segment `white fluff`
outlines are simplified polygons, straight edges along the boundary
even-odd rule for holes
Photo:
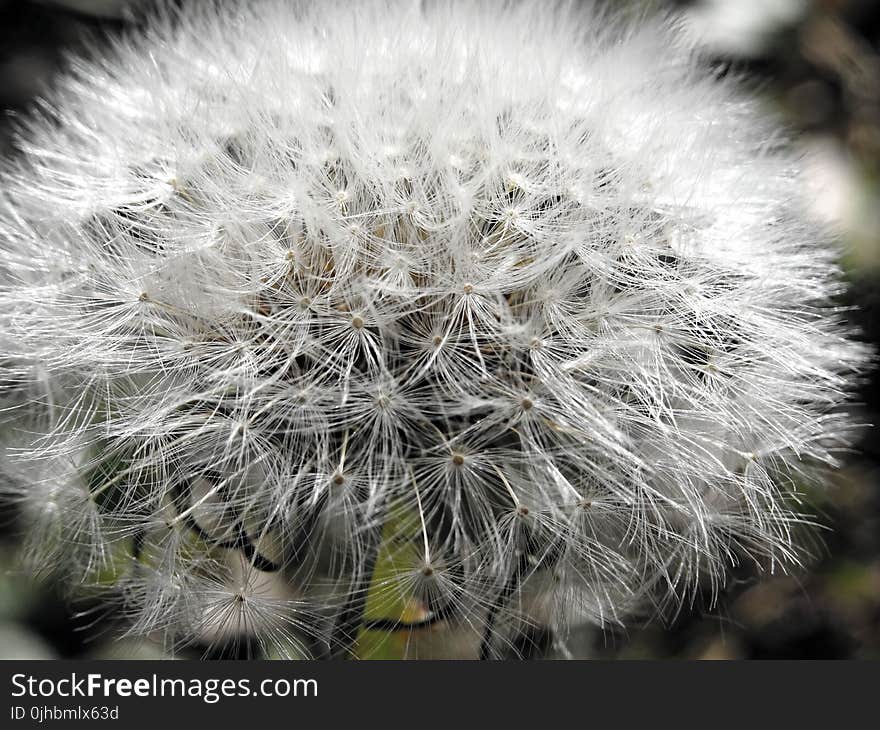
[[[368,585],[392,607],[405,602],[419,611],[409,630],[443,622],[478,634],[472,650],[486,657],[503,654],[526,622],[541,620],[561,635],[573,621],[621,622],[634,610],[674,607],[704,584],[717,591],[730,567],[746,559],[773,568],[798,561],[796,491],[846,443],[847,419],[839,408],[866,354],[850,340],[831,301],[839,289],[833,247],[800,211],[799,163],[733,82],[704,73],[676,21],[644,19],[635,24],[568,5],[374,2],[302,4],[262,2],[253,7],[196,3],[180,17],[157,18],[146,37],[121,41],[102,58],[76,61],[23,131],[21,158],[2,173],[0,238],[7,417],[7,492],[23,502],[32,525],[31,556],[88,583],[110,564],[138,631],[165,630],[174,643],[245,634],[275,651],[303,629],[334,649],[351,647]],[[255,591],[253,573],[276,573],[270,597]],[[374,577],[376,551],[394,562]]]

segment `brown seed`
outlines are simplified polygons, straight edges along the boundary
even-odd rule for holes
[[[334,485],[340,486],[345,483],[345,478],[342,474],[336,473],[333,477],[332,481]]]
[[[430,566],[425,566],[422,570],[422,574],[426,577],[431,577],[434,573],[434,569]]]
[[[531,409],[534,405],[533,401],[528,398],[523,398],[521,402],[521,407],[527,411]]]
[[[472,293],[474,290],[473,284],[469,283],[465,283],[463,286],[463,290],[464,294],[468,295]]]
[[[353,316],[351,323],[353,328],[358,330],[364,327],[364,320],[359,316]]]
[[[460,466],[464,464],[465,460],[464,456],[460,453],[457,452],[452,455],[452,461],[456,466]]]

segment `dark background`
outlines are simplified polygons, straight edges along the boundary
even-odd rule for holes
[[[705,35],[710,53],[706,63],[741,74],[771,110],[782,115],[815,162],[808,168],[821,211],[843,231],[846,247],[843,263],[850,286],[847,303],[866,340],[880,345],[880,2],[876,0],[710,0],[675,2],[627,0],[629,5],[678,6]],[[855,452],[819,493],[809,495],[809,507],[829,529],[823,533],[824,544],[807,570],[788,576],[759,576],[747,571],[736,576],[716,607],[698,605],[668,625],[633,626],[626,632],[581,631],[570,646],[578,657],[621,658],[880,658],[880,430],[867,428]],[[137,10],[153,0],[0,0],[0,110],[0,157],[15,154],[11,120],[50,84],[66,52],[104,43],[107,37],[138,25]],[[85,627],[96,617],[88,603],[70,606],[51,585],[35,585],[16,573],[14,566],[16,517],[7,509],[0,518],[0,657],[161,657],[159,645],[113,641],[111,631],[96,632]],[[880,375],[870,372],[860,390],[862,421],[880,424]],[[102,627],[112,629],[113,614],[101,618]]]

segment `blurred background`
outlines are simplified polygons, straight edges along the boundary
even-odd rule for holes
[[[839,229],[847,247],[842,263],[850,285],[846,303],[865,340],[880,346],[880,0],[608,0],[635,9],[677,7],[706,46],[706,65],[743,77],[743,83],[791,128],[795,142],[807,153],[809,179],[815,195],[814,210]],[[759,576],[749,569],[736,576],[715,606],[698,605],[668,625],[631,626],[625,631],[582,630],[572,638],[568,649],[579,658],[794,658],[880,658],[880,428],[867,428],[845,467],[832,476],[823,491],[808,495],[807,508],[827,527],[810,567],[790,576]],[[138,12],[154,0],[0,0],[0,157],[13,154],[12,122],[50,83],[66,53],[98,43],[139,24]],[[160,645],[114,641],[112,616],[85,602],[71,607],[52,585],[33,584],[14,570],[16,515],[0,504],[0,658],[147,658],[163,656]],[[871,373],[860,388],[861,421],[880,425],[880,373]]]

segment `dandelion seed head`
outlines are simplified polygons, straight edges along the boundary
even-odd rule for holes
[[[2,171],[2,321],[11,356],[3,360],[3,435],[9,445],[7,492],[24,505],[45,551],[78,584],[112,563],[136,633],[164,632],[172,646],[248,636],[273,654],[301,655],[313,644],[353,643],[371,584],[388,605],[418,605],[411,634],[452,626],[479,636],[461,644],[484,658],[516,650],[516,632],[538,620],[561,636],[576,622],[622,623],[637,610],[675,611],[702,587],[717,593],[737,562],[779,569],[799,562],[797,491],[849,444],[851,425],[842,407],[866,358],[833,303],[841,290],[832,239],[801,209],[800,159],[735,82],[701,71],[698,53],[673,18],[627,20],[585,8],[529,3],[267,3],[206,4],[156,17],[144,37],[120,39],[105,57],[73,61],[50,98],[21,128],[21,156]]]

